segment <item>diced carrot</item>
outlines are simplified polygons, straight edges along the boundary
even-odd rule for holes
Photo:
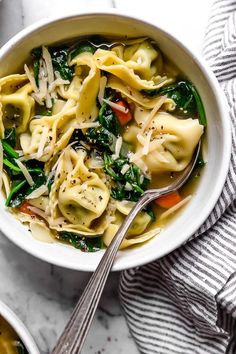
[[[129,106],[124,100],[120,100],[116,102],[114,102],[122,107],[126,108],[127,112],[123,112],[118,110],[114,108],[111,109],[115,112],[115,113],[119,121],[122,126],[127,124],[128,122],[132,120],[132,118],[133,118],[129,108]]]
[[[155,200],[155,203],[159,206],[163,208],[168,209],[179,203],[182,199],[178,191],[176,191],[171,193],[160,197]]]
[[[29,209],[29,206],[31,206],[29,202],[27,201],[25,201],[20,205],[19,210],[21,212],[27,214],[31,216],[35,216],[36,215],[33,211]]]

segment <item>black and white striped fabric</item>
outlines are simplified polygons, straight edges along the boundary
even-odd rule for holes
[[[150,354],[208,354],[236,354],[236,348],[236,139],[235,135],[236,129],[236,0],[215,0],[212,9],[212,14],[206,34],[203,53],[221,84],[228,100],[233,128],[233,149],[229,174],[220,199],[208,219],[192,239],[182,247],[160,260],[139,268],[122,272],[120,286],[120,296],[129,327],[141,353]]]

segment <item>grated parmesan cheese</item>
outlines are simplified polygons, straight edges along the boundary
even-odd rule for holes
[[[48,109],[52,108],[52,99],[48,92],[47,91],[46,98],[46,106]]]
[[[105,99],[102,100],[106,103],[110,106],[110,107],[115,109],[123,113],[127,113],[128,111],[128,109],[124,107],[109,100]]]
[[[125,190],[130,191],[133,189],[131,184],[128,182],[126,182],[125,186]]]
[[[36,98],[37,96],[39,100],[42,100],[46,98],[47,92],[47,78],[43,76],[42,78],[39,78],[39,93],[34,95],[36,96]]]
[[[85,129],[89,128],[98,127],[100,126],[100,123],[98,122],[81,122],[83,123],[79,123],[75,125],[75,129]]]
[[[105,89],[107,82],[107,78],[106,76],[102,76],[102,78],[100,80],[100,85],[99,89],[98,98],[100,104],[102,107],[104,97]]]
[[[34,182],[30,174],[27,169],[19,159],[14,159],[16,163],[21,170],[25,178],[30,186],[33,186],[34,184]]]
[[[127,164],[125,164],[122,168],[120,172],[122,172],[120,173],[124,175],[129,169],[131,167]]]
[[[18,159],[18,160],[23,161],[25,161],[33,159],[37,159],[37,154],[39,153],[34,153],[30,154],[24,155],[19,158]],[[51,147],[49,146],[44,149],[44,154],[50,153],[51,151]]]
[[[142,127],[142,132],[144,132],[157,112],[163,104],[165,101],[167,97],[165,96],[160,96],[160,99],[159,100],[154,107],[150,113],[147,119],[144,123]]]
[[[2,180],[5,191],[6,196],[8,197],[10,193],[10,189],[11,190],[7,174],[3,171],[2,176]]]
[[[70,84],[70,81],[68,80],[64,80],[61,78],[57,78],[56,80],[49,84],[48,90],[50,93],[54,92],[56,88],[64,85]]]
[[[27,196],[26,195],[26,199],[34,199],[39,197],[45,193],[48,192],[48,188],[47,185],[41,185],[40,187],[36,189],[31,193]]]
[[[28,206],[27,208],[37,215],[38,215],[44,219],[47,219],[47,217],[45,213],[40,209],[36,207],[32,206]]]
[[[53,170],[51,170],[47,177],[46,185],[47,187],[50,181],[55,175],[55,169]]]
[[[34,100],[40,105],[43,105],[44,104],[42,99],[43,98],[39,97],[39,94],[33,93],[31,95]]]
[[[174,206],[169,209],[162,214],[159,218],[159,220],[161,220],[168,217],[170,215],[175,212],[186,204],[192,197],[192,195],[190,195],[188,196]]]
[[[42,48],[42,56],[45,62],[45,65],[47,70],[48,82],[50,86],[54,80],[54,72],[52,63],[52,59],[50,54],[48,50],[44,45]]]
[[[143,155],[147,155],[149,151],[150,142],[152,134],[152,131],[149,131],[146,137],[144,145],[142,151]]]
[[[25,63],[24,68],[25,72],[31,84],[33,90],[36,94],[39,91],[34,77],[30,71],[27,65]]]
[[[116,141],[115,150],[115,154],[112,155],[112,159],[115,160],[119,158],[120,152],[122,146],[122,142],[123,142],[121,135]]]
[[[90,159],[89,159],[88,163],[88,167],[92,169],[102,168],[104,167],[104,163],[102,159],[92,158]]]
[[[47,142],[48,137],[48,133],[49,129],[47,126],[44,126],[42,130],[42,134],[39,145],[37,155],[37,159],[38,159],[43,155],[45,146]]]
[[[143,58],[139,57],[137,59],[137,64],[141,65],[142,63],[142,59]]]

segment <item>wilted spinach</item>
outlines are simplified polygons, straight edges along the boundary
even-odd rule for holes
[[[31,174],[34,182],[34,186],[29,186],[29,185],[24,176],[21,169],[19,167],[16,162],[17,158],[19,158],[19,155],[14,149],[16,142],[15,133],[15,129],[9,129],[5,131],[5,137],[2,141],[3,151],[3,161],[4,169],[7,173],[11,180],[11,189],[7,199],[5,205],[9,207],[16,207],[20,205],[24,202],[26,196],[46,182],[46,178],[42,168],[42,163],[38,161],[34,160],[30,160],[25,163],[25,166],[30,174]]]
[[[103,248],[102,236],[89,238],[78,234],[65,231],[63,231],[58,233],[58,238],[62,241],[69,243],[76,248],[77,248],[84,252],[94,252],[98,251]]]
[[[39,86],[39,78],[40,64],[40,60],[42,56],[42,47],[37,47],[39,48],[35,48],[31,51],[31,55],[33,58],[33,68],[35,81],[37,86]]]
[[[53,67],[54,71],[58,72],[60,75],[62,79],[71,81],[73,76],[74,70],[68,64],[68,47],[49,47],[48,49],[51,55]],[[32,49],[31,53],[33,60],[34,76],[36,81],[37,87],[39,83],[40,59],[42,58],[42,47]]]
[[[75,57],[84,52],[88,52],[94,54],[94,53],[96,50],[96,48],[88,41],[84,41],[80,42],[69,52],[69,56],[71,60],[75,58]]]
[[[31,172],[34,183],[34,185],[30,186],[24,178],[24,176],[18,176],[18,178],[12,181],[11,190],[7,199],[5,203],[6,206],[11,207],[17,207],[21,205],[24,201],[27,195],[28,195],[36,189],[40,187],[42,185],[46,183],[46,178],[42,170],[38,169],[34,168],[36,169],[29,169]]]
[[[102,126],[95,128],[89,128],[85,134],[85,138],[88,143],[93,145],[99,148],[111,150],[109,151],[114,152],[115,150],[116,139],[115,135]]]
[[[16,129],[14,128],[7,128],[9,129],[5,129],[5,136],[3,140],[4,141],[9,144],[12,148],[15,148],[16,144]]]
[[[98,120],[101,125],[110,132],[112,132],[116,137],[119,135],[121,128],[119,123],[112,109],[108,104],[104,103],[103,104],[100,109],[99,112]]]
[[[192,114],[193,115],[197,115],[200,123],[205,126],[207,125],[205,110],[200,96],[194,85],[188,81],[181,81],[164,87],[160,89],[154,90],[148,90],[144,92],[148,95],[151,96],[167,95],[170,98],[176,103],[176,107],[175,112],[180,115],[184,115],[188,116]]]
[[[68,47],[61,47],[57,48],[49,48],[49,51],[51,55],[54,71],[57,71],[60,75],[62,79],[71,81],[73,76],[74,71],[73,68],[68,65]]]
[[[131,164],[127,158],[121,158],[113,160],[111,156],[105,153],[104,154],[104,169],[107,174],[116,182],[116,187],[113,188],[111,194],[114,199],[123,200],[137,201],[141,197],[149,182],[149,180],[142,173],[139,167],[135,165]],[[129,165],[129,169],[125,173],[121,173],[122,167],[127,164]],[[126,187],[128,183],[129,188]]]
[[[17,341],[16,347],[17,347],[18,354],[28,354],[28,352],[24,345],[22,341],[18,340],[20,341]]]

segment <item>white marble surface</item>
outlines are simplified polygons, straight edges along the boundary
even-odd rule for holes
[[[45,263],[27,254],[8,241],[4,236],[0,234],[0,298],[16,312],[30,330],[36,341],[42,354],[49,354],[67,320],[76,301],[89,278],[89,274],[67,270]],[[75,12],[79,10],[92,10],[112,7],[116,7],[131,14],[137,14],[156,23],[173,32],[177,37],[196,51],[200,51],[201,44],[212,0],[164,0],[115,0],[1,0],[0,5],[0,45],[4,44],[9,38],[26,26],[44,17],[55,15]],[[111,274],[101,301],[83,352],[87,354],[126,354],[137,354],[138,351],[130,335],[119,304],[118,293],[118,286],[119,274]]]

